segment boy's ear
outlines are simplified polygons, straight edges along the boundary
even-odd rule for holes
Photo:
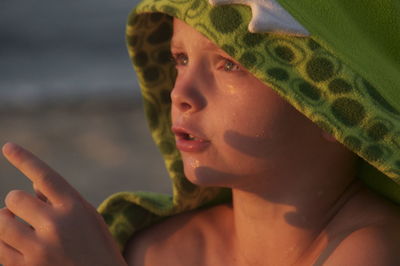
[[[330,142],[337,142],[337,140],[330,134],[323,130],[321,130],[322,137],[326,140]]]

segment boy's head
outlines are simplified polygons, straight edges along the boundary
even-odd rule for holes
[[[172,125],[184,126],[206,140],[216,137],[219,148],[207,155],[207,160],[216,164],[215,158],[219,158],[218,165],[200,170],[208,177],[213,170],[220,174],[226,169],[234,170],[239,175],[244,173],[262,160],[266,166],[271,155],[284,160],[301,160],[308,151],[321,147],[340,144],[327,141],[322,135],[327,132],[349,149],[364,159],[360,165],[358,176],[365,178],[375,187],[382,187],[382,191],[399,190],[384,174],[400,181],[400,153],[396,143],[400,143],[400,129],[396,107],[380,94],[381,87],[373,87],[368,76],[361,76],[340,57],[343,53],[322,39],[325,35],[311,31],[311,36],[302,36],[269,32],[252,33],[248,31],[249,24],[257,10],[244,5],[232,4],[211,6],[206,0],[145,0],[132,13],[127,32],[129,48],[142,88],[145,106],[153,136],[162,152],[174,183],[176,203],[185,197],[194,200],[189,209],[213,198],[214,192],[188,183],[183,174],[181,155],[176,148],[175,138],[170,129]],[[209,54],[196,57],[193,52],[200,53],[198,40],[185,42],[195,37],[205,37],[208,43],[217,45],[220,57],[216,56],[211,60]],[[177,31],[173,37],[174,27],[172,18],[178,18],[190,26],[187,30],[195,29],[195,33],[183,34],[176,41]],[[296,5],[297,18],[301,17],[301,12],[314,18],[312,10],[304,10],[295,3],[281,0],[287,10],[293,11],[292,5]],[[178,67],[168,60],[172,37],[173,50]],[[193,111],[193,107],[202,108],[202,114],[206,113],[207,120]],[[314,29],[312,22],[302,20],[306,29]],[[188,163],[195,167],[199,160],[185,160],[185,169]],[[195,182],[198,176],[193,169],[190,179]],[[175,50],[185,44],[186,54]],[[179,137],[187,138],[186,132],[178,133]],[[188,120],[190,111],[195,119]],[[173,110],[173,122],[170,116],[171,106]],[[223,86],[226,90],[213,90]],[[172,106],[169,96],[172,90]],[[371,168],[370,163],[381,171]],[[349,26],[348,30],[358,30]],[[289,153],[290,149],[299,153]],[[222,180],[214,184],[224,184]],[[344,10],[338,7],[335,12]],[[184,158],[188,154],[182,151]]]
[[[259,184],[268,175],[276,177],[282,170],[289,168],[300,176],[302,172],[308,172],[312,165],[324,165],[323,161],[328,161],[332,164],[337,161],[345,161],[354,164],[355,155],[328,137],[324,131],[294,108],[271,88],[256,78],[233,58],[199,32],[181,20],[175,18],[173,22],[173,34],[171,42],[171,52],[175,62],[177,73],[175,84],[171,94],[172,102],[172,128],[175,134],[177,147],[180,151],[184,165],[185,176],[193,183],[205,186],[218,186],[233,187],[243,185]],[[295,182],[295,180],[282,180],[282,182]],[[304,178],[301,182],[307,182]]]
[[[293,167],[302,171],[291,180],[270,179],[284,186],[278,192],[289,190],[316,195],[321,191],[309,185],[313,182],[301,183],[309,171],[320,169],[320,159],[340,160],[350,166],[356,156],[360,156],[356,175],[377,191],[400,204],[400,96],[398,92],[400,61],[400,34],[399,19],[400,7],[390,0],[372,1],[303,1],[281,0],[143,0],[130,15],[127,30],[128,49],[141,85],[146,113],[152,134],[163,155],[173,183],[173,196],[144,193],[119,193],[111,197],[99,207],[122,246],[134,231],[158,219],[203,206],[230,201],[229,190],[214,187],[243,185],[249,175],[256,177],[261,170],[281,172]],[[269,178],[253,179],[248,182],[253,192],[255,187]],[[183,171],[192,182],[212,187],[197,186],[187,180]],[[171,59],[171,38],[175,64]],[[310,167],[304,171],[304,161]],[[132,220],[132,209],[136,218]],[[289,200],[291,195],[282,198]]]

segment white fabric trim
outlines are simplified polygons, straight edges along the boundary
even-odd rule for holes
[[[264,33],[271,32],[282,33],[291,35],[308,36],[311,34],[298,22],[275,0],[209,0],[209,4],[216,5],[241,4],[247,5],[251,7],[253,16],[251,21],[248,27],[249,31],[255,33]]]

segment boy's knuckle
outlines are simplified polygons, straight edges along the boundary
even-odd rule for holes
[[[84,212],[82,204],[78,200],[71,198],[70,199],[59,205],[59,209],[62,210],[62,214],[68,216],[78,215]]]
[[[48,249],[43,245],[39,243],[40,244],[32,245],[31,250],[31,252],[27,255],[25,257],[27,265],[43,265],[43,259],[48,258],[49,258],[50,253]]]
[[[52,185],[53,182],[54,184],[54,179],[52,178],[52,174],[50,170],[46,169],[40,169],[39,168],[38,173],[39,180],[38,180],[41,184],[42,185],[47,185],[45,186]]]
[[[48,188],[52,191],[62,191],[63,188],[61,187],[54,173],[50,170],[47,169],[43,169],[38,172],[38,178],[36,182],[38,185],[38,187],[44,187]]]
[[[57,216],[53,215],[48,215],[48,214],[43,216],[38,226],[36,226],[35,230],[43,234],[48,235],[52,235],[56,234],[59,230],[59,224],[60,222]]]
[[[40,225],[38,229],[42,232],[45,232],[50,234],[54,234],[58,232],[58,227],[57,222],[53,219],[44,219],[44,220],[41,225]]]

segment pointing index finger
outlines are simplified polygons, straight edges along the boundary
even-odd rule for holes
[[[35,187],[39,190],[48,198],[51,203],[56,203],[56,204],[64,202],[72,197],[76,197],[76,191],[68,182],[41,160],[31,153],[18,145],[9,142],[4,145],[2,150],[4,155],[12,165],[13,165],[32,181]]]

